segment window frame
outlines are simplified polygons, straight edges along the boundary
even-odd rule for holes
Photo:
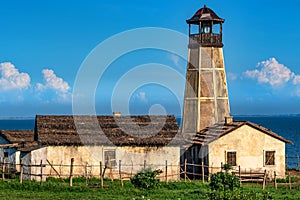
[[[229,151],[225,151],[225,156],[226,162],[224,163],[229,164],[234,167],[238,166],[237,163],[237,151],[235,150],[227,150]],[[235,155],[235,165],[232,165],[232,163],[228,163],[229,159],[228,158],[228,154],[232,154],[233,152]]]
[[[116,168],[117,166],[116,151],[116,149],[104,149],[103,152],[103,158],[105,166],[110,167],[108,168],[112,167],[110,168]],[[106,155],[107,152],[113,152],[114,156],[114,158],[109,157],[111,158],[110,159],[111,163],[110,164],[106,164],[108,163],[108,157]]]
[[[264,166],[275,166],[276,164],[276,151],[274,150],[265,150],[264,153]],[[273,158],[273,162],[268,162],[272,157],[268,157],[267,159],[267,154],[269,153],[273,153]]]

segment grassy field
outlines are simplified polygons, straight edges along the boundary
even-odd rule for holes
[[[185,182],[174,182],[167,185],[165,183],[161,183],[161,185],[158,189],[152,190],[137,189],[128,181],[124,181],[124,187],[121,187],[119,181],[115,181],[113,182],[106,180],[104,190],[98,187],[99,180],[94,179],[89,181],[89,185],[87,188],[85,179],[74,179],[74,185],[71,189],[68,184],[68,180],[59,180],[51,179],[41,184],[36,182],[25,182],[21,185],[18,181],[12,180],[6,181],[4,182],[0,181],[0,199],[42,199],[40,200],[53,199],[103,199],[107,200],[114,199],[121,199],[136,200],[149,199],[154,200],[159,199],[181,200],[198,199],[220,199],[217,193],[210,191],[208,184],[203,184],[198,181],[183,183]],[[278,190],[275,190],[270,184],[265,191],[262,191],[260,184],[249,184],[247,185],[243,185],[240,189],[229,194],[232,198],[230,199],[300,199],[300,193],[299,186],[297,186],[292,190],[288,190],[286,186],[280,186]]]

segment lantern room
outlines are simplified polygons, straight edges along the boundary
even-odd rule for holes
[[[223,24],[225,20],[221,18],[212,10],[205,5],[204,6],[204,7],[197,11],[191,19],[187,20],[187,22],[189,25],[189,29],[190,45],[192,45],[199,44],[200,46],[207,47],[223,47],[222,38],[222,24]]]

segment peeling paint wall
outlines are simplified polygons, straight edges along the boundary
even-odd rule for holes
[[[47,166],[46,173],[53,176],[58,175],[57,172],[64,176],[68,176],[70,172],[70,168],[71,158],[74,158],[74,176],[85,176],[86,173],[91,176],[99,177],[100,165],[101,160],[104,168],[105,159],[104,155],[106,150],[107,151],[115,150],[116,154],[116,159],[115,157],[116,164],[113,168],[114,178],[119,178],[119,160],[121,160],[121,169],[123,176],[129,178],[130,175],[136,173],[144,168],[144,161],[146,161],[146,167],[150,167],[154,169],[161,169],[165,172],[166,160],[168,164],[168,180],[178,180],[180,168],[179,165],[180,151],[180,147],[125,147],[103,146],[51,146],[47,148],[47,159],[54,167]],[[108,169],[105,174],[107,178],[109,175],[109,170]],[[164,173],[161,177],[164,178]],[[88,167],[81,167],[86,165]]]
[[[31,151],[31,152],[21,156],[22,158],[22,164],[24,164],[23,171],[24,175],[23,176],[23,180],[33,180],[40,181],[41,177],[40,174],[47,174],[46,168],[44,167],[42,167],[42,172],[40,165],[42,160],[42,164],[46,164],[47,156],[47,147],[44,147],[39,149]],[[43,176],[41,181],[45,181],[46,180],[46,176]],[[31,167],[27,165],[35,165]]]
[[[275,170],[279,177],[285,177],[285,143],[281,141],[259,131],[247,125],[244,125],[238,129],[224,136],[209,144],[209,167],[221,167],[221,162],[225,164],[226,162],[226,151],[236,151],[236,158],[237,166],[241,165],[241,170],[245,170],[262,171],[266,169],[271,176]],[[275,151],[275,166],[265,166],[265,151]],[[217,169],[215,171],[211,169],[210,173],[215,173]]]

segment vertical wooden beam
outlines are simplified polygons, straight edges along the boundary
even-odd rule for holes
[[[103,168],[102,161],[100,161],[100,181],[101,187],[102,189],[104,185],[103,184]]]
[[[165,179],[167,185],[168,183],[168,163],[166,159],[165,166]]]
[[[261,189],[265,190],[266,184],[266,169],[264,172],[263,184],[263,188]]]
[[[41,159],[40,164],[40,184],[42,184],[43,178],[43,162]]]
[[[184,164],[184,179],[186,183],[187,175],[187,159],[185,159]]]
[[[86,162],[85,167],[85,176],[86,182],[86,186],[88,186],[88,162]]]
[[[144,169],[146,169],[146,160],[144,160]]]
[[[240,185],[242,181],[241,178],[241,168],[239,164],[239,181]]]
[[[70,174],[70,178],[69,176],[70,182],[70,187],[74,186],[73,185],[73,172],[74,158],[71,158]]]
[[[201,164],[203,165],[201,165],[202,169],[202,183],[204,183],[205,179],[205,173],[204,175],[205,171],[203,159]]]
[[[292,189],[291,182],[291,176],[289,171],[288,175],[289,187],[290,191]]]
[[[200,20],[199,27],[199,33],[200,45],[202,44],[202,35],[201,30],[202,22]]]
[[[276,171],[274,171],[274,186],[277,191],[277,178]]]
[[[193,180],[195,180],[195,163],[193,158],[193,161],[192,161],[192,174],[193,174]],[[193,157],[194,158],[194,157]]]
[[[122,176],[121,165],[122,167],[121,162],[121,160],[119,160],[119,172],[120,182],[122,187],[124,186],[123,183]]]
[[[5,163],[3,159],[2,168],[2,181],[5,181]]]
[[[22,184],[23,176],[23,165],[21,160],[20,169],[20,184]]]
[[[223,172],[223,162],[221,162],[221,172]]]

